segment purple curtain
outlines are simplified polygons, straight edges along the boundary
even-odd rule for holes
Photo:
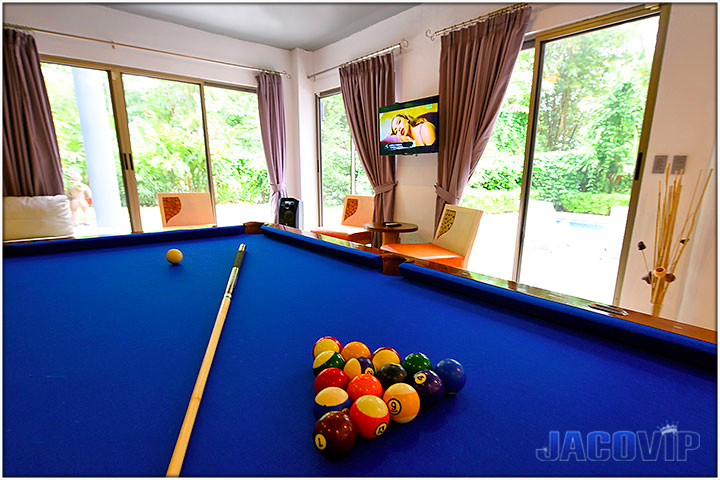
[[[3,179],[3,196],[29,196],[58,195],[64,193],[62,167],[52,115],[34,38],[30,35],[10,28],[3,28],[3,35]]]
[[[435,223],[437,227],[445,203],[456,204],[460,201],[464,189],[473,173],[488,142],[528,26],[531,8],[527,6],[489,19],[481,23],[450,33],[442,38],[439,87],[440,125],[437,183],[435,187],[437,197],[436,202]]]
[[[396,179],[396,163],[395,156],[381,156],[379,145],[379,130],[378,115],[380,107],[395,103],[394,86],[394,61],[392,53],[375,57],[340,68],[340,81],[345,110],[352,137],[366,173],[375,193],[373,222],[393,221]]]
[[[281,75],[262,73],[256,77],[258,82],[258,103],[261,132],[271,190],[270,202],[275,224],[279,222],[279,216],[278,207],[280,198],[287,197],[287,190],[285,182],[286,154],[286,133],[284,107],[284,100]]]

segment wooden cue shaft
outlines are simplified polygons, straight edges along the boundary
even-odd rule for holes
[[[180,473],[189,441],[210,369],[230,304],[238,273],[243,260],[246,246],[240,244],[225,292],[210,338],[191,397],[188,407],[170,462],[166,475],[168,477],[177,477]]]

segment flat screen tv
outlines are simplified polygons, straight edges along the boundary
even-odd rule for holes
[[[438,96],[425,98],[381,107],[379,111],[380,155],[409,155],[421,153],[433,153],[438,151],[439,124],[438,115]]]

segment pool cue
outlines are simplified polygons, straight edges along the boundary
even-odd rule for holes
[[[210,338],[190,400],[188,407],[169,465],[166,476],[171,477],[179,476],[197,413],[210,369],[229,307],[239,271],[244,257],[246,246],[242,243],[238,249],[221,304]]]

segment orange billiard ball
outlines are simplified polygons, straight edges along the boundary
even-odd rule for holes
[[[380,397],[382,397],[383,391],[382,384],[375,376],[368,374],[360,374],[353,378],[349,383],[347,387],[347,391],[353,401],[365,395],[370,395]]]
[[[366,345],[361,342],[355,341],[350,342],[342,349],[341,354],[346,362],[352,358],[359,357],[370,357],[371,353],[369,349]]]
[[[166,257],[167,261],[174,265],[178,264],[182,261],[183,255],[181,251],[177,249],[171,249],[166,253]]]

